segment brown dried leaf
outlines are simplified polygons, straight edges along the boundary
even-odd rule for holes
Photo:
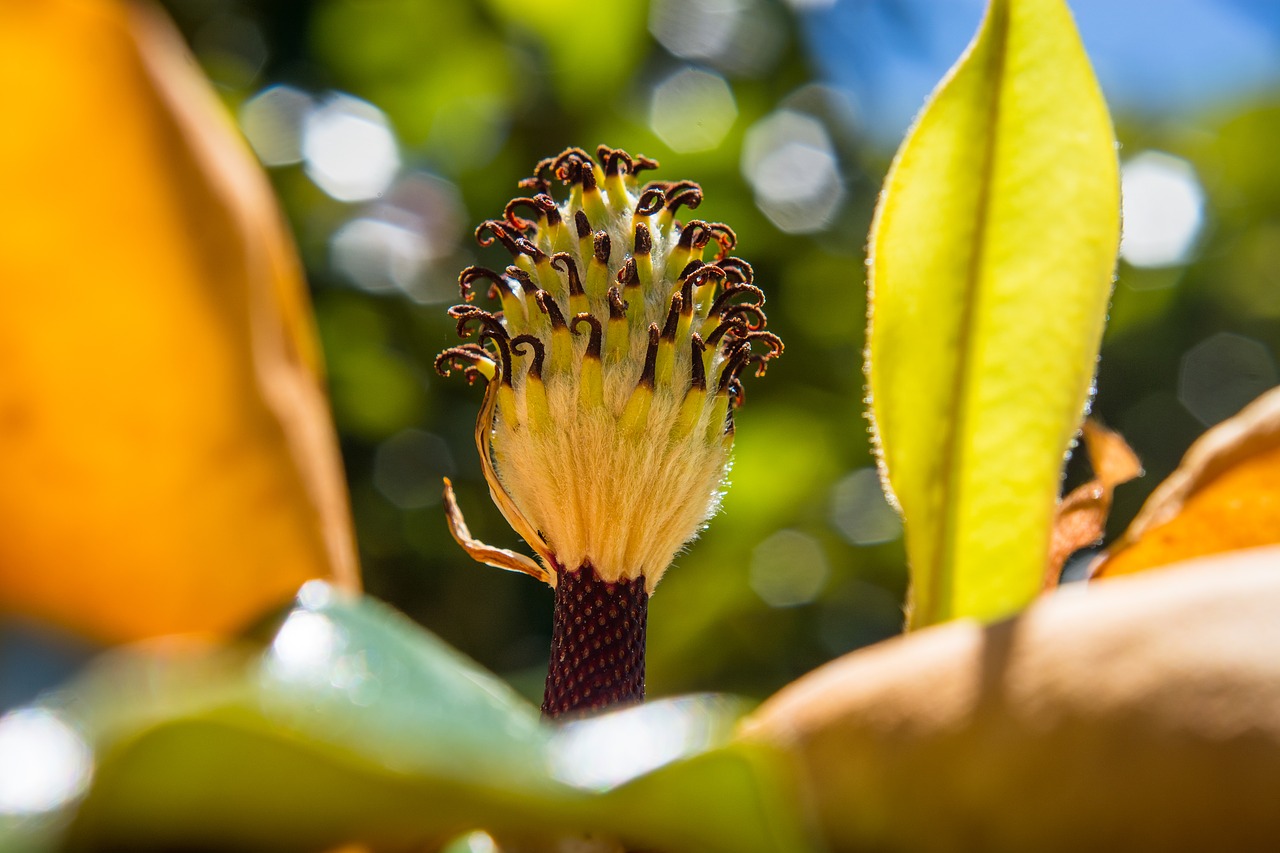
[[[1046,563],[1045,590],[1056,588],[1064,561],[1074,552],[1097,542],[1102,538],[1112,502],[1114,488],[1143,474],[1140,460],[1119,434],[1104,427],[1092,419],[1086,419],[1081,432],[1094,474],[1094,479],[1076,488],[1059,502]]]
[[[1274,785],[1280,770],[1280,546],[1207,557],[1164,572],[1073,588],[1041,599],[1012,620],[987,626],[966,620],[926,629],[846,655],[783,689],[746,720],[740,736],[777,747],[791,756],[829,849],[943,851],[1271,849],[1280,832]]]

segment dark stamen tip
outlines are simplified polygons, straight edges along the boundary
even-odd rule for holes
[[[727,392],[731,383],[736,377],[750,354],[750,344],[745,342],[736,342],[730,349],[721,372],[717,390],[717,394]]]
[[[566,183],[580,183],[584,178],[583,173],[591,170],[593,162],[589,154],[581,148],[568,148],[553,160],[552,168],[559,179]]]
[[[670,185],[667,191],[667,200],[666,207],[673,215],[682,204],[691,209],[696,209],[701,203],[703,199],[703,194],[701,186],[691,181],[683,181]]]
[[[522,291],[526,294],[531,295],[535,294],[539,289],[533,280],[529,273],[517,266],[511,265],[505,269],[505,275],[515,280],[520,284]]]
[[[516,252],[529,256],[535,263],[539,263],[547,258],[546,254],[531,241],[526,238],[522,237],[515,241]]]
[[[506,339],[508,334],[498,315],[484,310],[472,305],[461,305],[451,307],[448,312],[449,316],[457,320],[457,332],[460,338],[469,338],[475,332],[471,327],[473,323],[478,324],[484,332],[496,337]]]
[[[550,318],[553,329],[566,328],[567,326],[563,313],[553,296],[548,292],[544,290],[540,290],[534,295],[537,303],[542,311],[547,314]]]
[[[756,305],[747,303],[731,306],[720,312],[719,316],[724,320],[729,320],[733,318],[741,318],[748,330],[755,331],[764,328],[767,323],[767,319],[760,307]]]
[[[645,223],[637,223],[635,227],[634,250],[634,255],[638,256],[649,255],[652,249],[652,237],[648,227]]]
[[[727,257],[729,252],[737,245],[737,236],[731,227],[723,223],[710,223],[705,226],[712,236],[719,244],[721,248],[716,259],[722,259]]]
[[[461,271],[458,280],[461,297],[467,302],[473,301],[472,285],[478,280],[483,279],[490,280],[496,284],[501,280],[501,276],[496,272],[486,267],[472,265]]]
[[[700,287],[713,282],[725,281],[727,277],[726,273],[718,266],[714,264],[707,264],[701,266],[688,277],[688,281],[696,287]]]
[[[731,318],[730,320],[722,322],[710,333],[706,339],[707,346],[715,346],[719,343],[720,339],[730,332],[741,333],[746,333],[747,331],[744,321],[739,318]]]
[[[629,307],[629,303],[623,299],[620,291],[617,286],[611,286],[607,293],[609,305],[610,319],[624,319],[626,315],[626,311]]]
[[[483,247],[491,246],[495,241],[499,242],[514,256],[521,253],[516,244],[516,239],[507,231],[507,223],[502,220],[486,220],[477,227],[475,237],[479,245]],[[486,238],[483,233],[487,230],[491,236]]]
[[[505,329],[499,326],[496,331],[486,324],[479,337],[480,341],[493,340],[499,352],[500,362],[501,382],[506,385],[511,386],[512,363],[511,358],[510,341]]]
[[[591,329],[585,356],[599,360],[600,356],[603,330],[600,321],[587,311],[576,315],[570,324],[570,330],[577,334],[577,328],[580,323],[588,323]]]
[[[574,221],[578,239],[581,240],[586,238],[592,231],[589,220],[584,211],[579,210],[574,213]]]
[[[691,337],[691,388],[705,390],[706,386],[706,379],[703,358],[706,347],[703,341],[698,334],[694,333]]]
[[[638,384],[653,389],[656,371],[656,361],[660,335],[659,327],[655,324],[650,324],[648,332],[649,340],[644,366]]]
[[[600,230],[594,233],[594,256],[597,261],[603,264],[608,264],[611,251],[611,241],[607,231]]]
[[[626,287],[639,286],[640,280],[635,259],[632,257],[627,257],[616,276],[618,282]]]
[[[571,295],[584,295],[585,293],[576,262],[571,254],[564,252],[560,252],[552,256],[550,263],[553,268],[566,272],[569,280],[569,291]]]
[[[504,209],[504,219],[515,231],[524,232],[536,227],[536,221],[522,218],[516,215],[516,209],[522,206],[531,208],[540,218],[545,216],[545,211],[540,206],[535,198],[529,197],[518,197],[511,200]]]
[[[754,277],[754,271],[750,264],[744,260],[734,257],[718,259],[716,265],[725,271],[730,282],[746,284],[752,284]]]
[[[703,261],[697,259],[693,259],[688,262],[679,275],[678,280],[682,280],[686,279],[700,269],[705,265]]]
[[[599,145],[597,151],[597,155],[604,168],[606,175],[629,174],[632,170],[633,160],[627,152],[621,149],[613,149],[605,145]]]
[[[680,313],[683,302],[682,294],[677,292],[672,296],[668,313],[663,327],[661,333],[661,339],[668,341],[674,341]]]
[[[638,201],[635,214],[639,216],[652,216],[661,210],[666,205],[666,196],[664,190],[659,186],[649,185],[642,192]]]
[[[692,220],[681,229],[678,245],[686,250],[703,248],[709,243],[712,237],[712,233],[708,228],[708,224],[701,220]]]
[[[541,378],[545,355],[545,346],[541,339],[529,334],[522,334],[512,339],[511,346],[512,351],[519,356],[524,354],[523,346],[528,344],[532,351],[533,357],[529,371],[532,376]]]
[[[742,303],[753,305],[759,309],[763,306],[765,299],[763,291],[754,285],[746,284],[733,284],[725,287],[713,303],[709,311],[709,316],[716,316],[722,312],[738,294],[748,293],[755,297],[753,302]]]
[[[448,348],[435,357],[434,366],[437,373],[443,377],[448,377],[452,375],[452,370],[457,368],[460,361],[467,365],[464,369],[469,372],[475,369],[475,365],[484,361],[493,362],[487,352],[480,346],[476,344],[465,344],[460,346]]]

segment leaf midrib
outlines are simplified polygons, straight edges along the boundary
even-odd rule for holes
[[[923,627],[949,619],[953,609],[955,555],[960,509],[962,470],[964,464],[963,441],[970,417],[968,394],[972,364],[973,327],[980,298],[980,283],[985,262],[992,182],[995,171],[998,131],[1003,96],[1010,12],[1006,0],[993,0],[985,27],[990,37],[992,94],[983,136],[985,143],[979,175],[980,182],[975,212],[974,245],[964,286],[958,342],[958,356],[951,384],[955,407],[954,417],[949,420],[943,447],[941,470],[941,499],[942,515],[941,547],[933,549],[932,565],[928,566],[929,588],[933,593],[926,608],[912,614],[913,628]]]

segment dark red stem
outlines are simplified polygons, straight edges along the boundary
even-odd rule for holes
[[[551,659],[545,689],[542,711],[546,717],[585,713],[643,701],[645,690],[645,644],[648,598],[643,578],[612,583],[601,580],[590,563],[577,569],[560,573],[556,589]]]

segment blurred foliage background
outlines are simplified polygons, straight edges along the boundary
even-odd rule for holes
[[[899,631],[906,578],[899,523],[879,494],[863,413],[864,242],[879,185],[909,118],[978,26],[979,0],[660,0],[598,4],[569,0],[333,0],[256,4],[231,0],[168,0],[169,9],[274,181],[307,264],[349,481],[367,588],[538,699],[550,640],[552,591],[524,578],[471,563],[446,532],[440,500],[440,476],[452,476],[473,533],[497,546],[522,547],[489,501],[471,436],[482,392],[433,373],[433,356],[456,339],[445,309],[457,300],[456,274],[470,263],[505,266],[506,258],[474,244],[472,228],[500,211],[537,160],[571,146],[605,143],[659,159],[658,179],[696,179],[707,193],[698,217],[730,223],[769,298],[770,325],[788,345],[763,381],[749,381],[724,508],[666,577],[651,603],[648,676],[650,695],[720,689],[760,698],[817,664]],[[1143,459],[1148,476],[1119,490],[1111,529],[1119,531],[1196,436],[1277,382],[1280,313],[1280,8],[1263,0],[1180,0],[1160,5],[1080,0],[1072,4],[1115,115],[1124,166],[1126,238],[1099,374],[1095,413],[1125,435]],[[46,679],[78,658],[78,648],[42,643]],[[11,684],[3,703],[31,698]]]

